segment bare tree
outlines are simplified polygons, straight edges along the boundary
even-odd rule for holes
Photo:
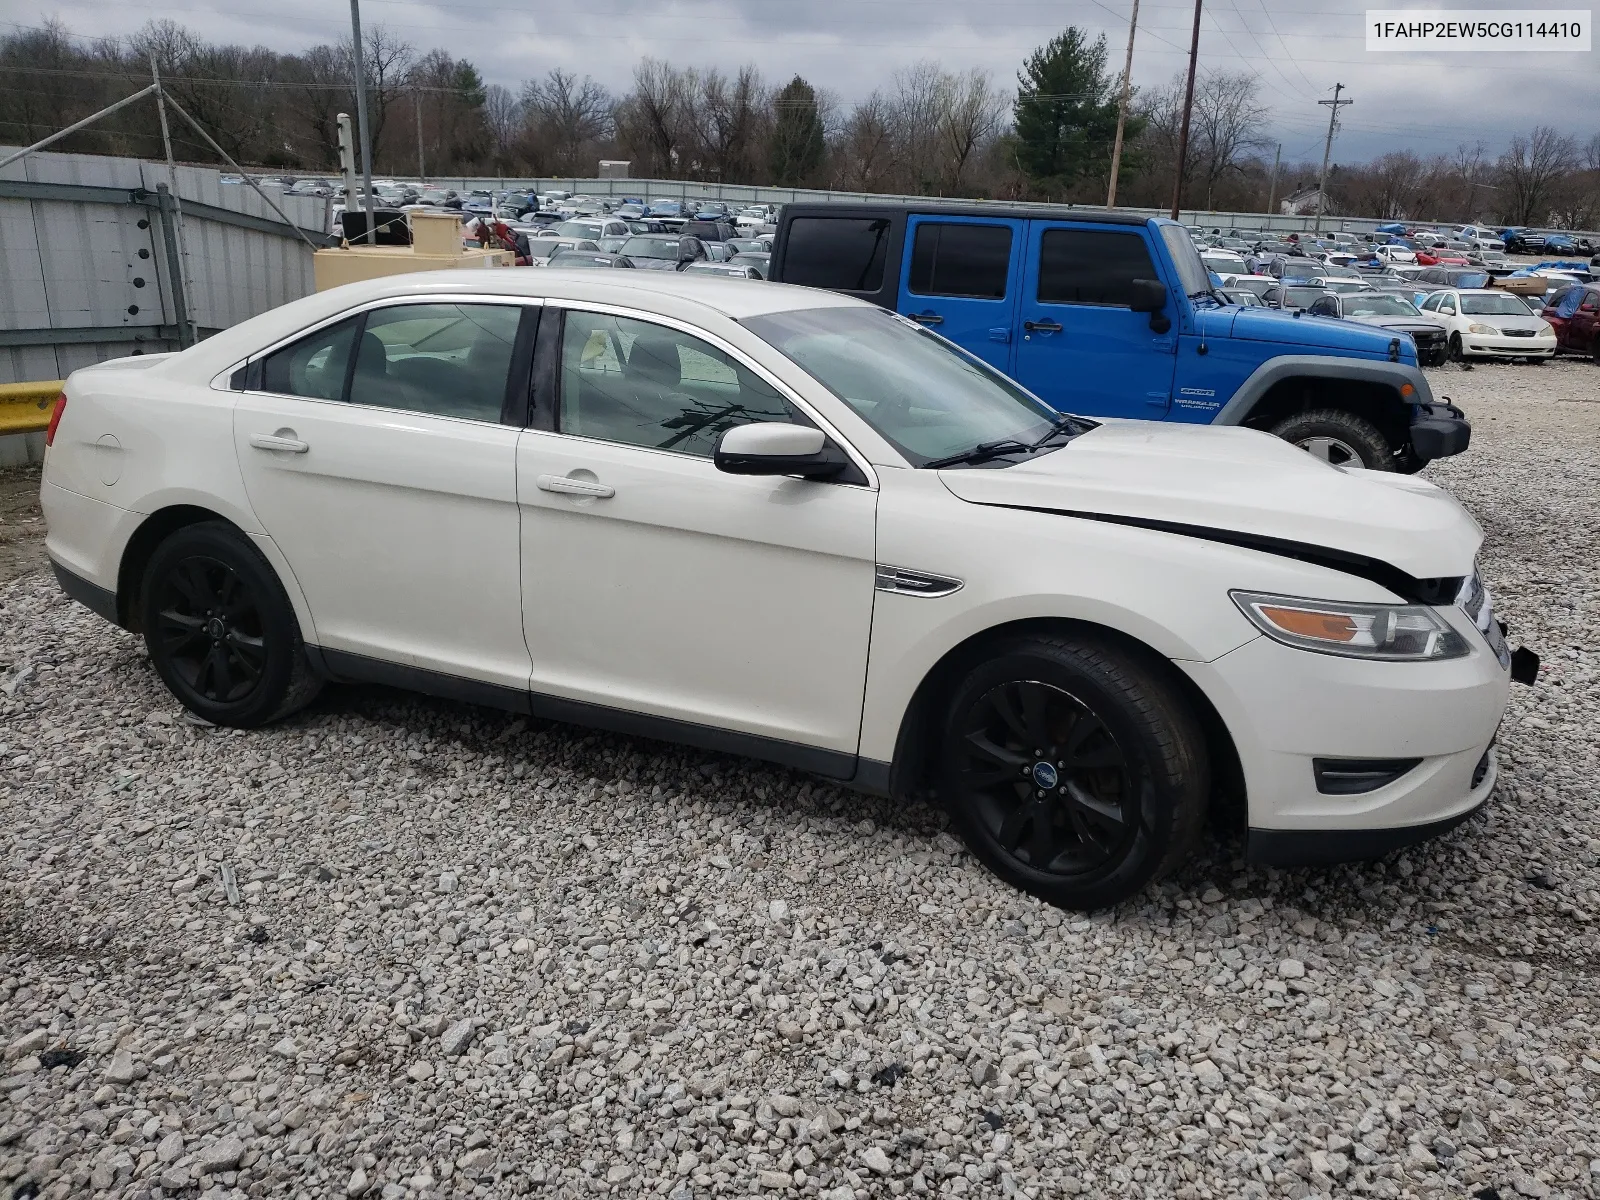
[[[1578,151],[1575,139],[1548,126],[1535,127],[1531,135],[1516,135],[1497,163],[1506,215],[1513,224],[1544,224],[1549,220],[1557,182],[1578,165]]]
[[[1218,183],[1226,176],[1240,170],[1243,156],[1267,145],[1262,131],[1267,109],[1257,101],[1258,80],[1254,75],[1207,71],[1202,75],[1196,88],[1191,125],[1191,145],[1195,161],[1194,167],[1205,183],[1205,206],[1210,210]]]
[[[700,132],[702,162],[706,176],[720,181],[749,182],[756,178],[759,144],[766,123],[765,115],[769,105],[767,90],[757,69],[752,65],[744,67],[730,80],[714,69],[701,74],[696,125]]]
[[[961,75],[947,77],[944,83],[940,129],[944,145],[944,190],[958,194],[965,188],[967,175],[980,149],[993,139],[1001,127],[1010,99],[1006,93],[993,87],[990,74],[976,67]]]
[[[868,98],[856,106],[845,121],[836,145],[834,177],[836,185],[851,190],[869,192],[886,188],[896,166],[890,103],[876,89]]]
[[[684,161],[690,132],[687,128],[692,111],[696,77],[693,72],[680,70],[663,61],[647,57],[635,67],[634,88],[618,108],[619,134],[631,148],[635,160],[642,162],[648,174],[661,177],[671,176],[690,164]]]
[[[900,182],[907,191],[932,194],[941,182],[940,157],[940,129],[948,95],[945,73],[936,62],[924,60],[893,74],[890,112],[898,153]]]
[[[484,119],[497,163],[502,165],[510,162],[511,148],[522,122],[522,104],[518,97],[503,85],[491,84],[484,91]]]
[[[544,79],[525,83],[522,94],[522,107],[527,128],[540,153],[548,159],[550,169],[557,174],[578,174],[585,148],[608,136],[612,127],[613,100],[605,88],[587,75],[579,80],[576,74],[558,69],[552,69]]]

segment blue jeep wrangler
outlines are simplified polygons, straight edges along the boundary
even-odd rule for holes
[[[1415,472],[1429,460],[1466,450],[1471,428],[1458,408],[1435,402],[1409,336],[1338,320],[1223,304],[1184,226],[1166,220],[1056,206],[932,204],[789,204],[782,210],[769,273],[773,280],[837,290],[876,302],[934,329],[1063,410],[1085,415],[1243,425],[1270,431],[1336,464]]]

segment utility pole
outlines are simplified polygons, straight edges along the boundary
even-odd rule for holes
[[[1276,143],[1275,156],[1269,187],[1269,195],[1266,210],[1269,217],[1273,214],[1274,210],[1276,182],[1278,177],[1281,160],[1281,143]]]
[[[1179,220],[1190,130],[1203,0],[1195,0],[1194,18],[1184,104],[1182,115],[1171,214],[1173,220]]]
[[[419,180],[422,185],[426,186],[426,177],[423,148],[422,95],[421,90],[414,90],[413,95],[416,120],[417,155]]]
[[[353,40],[353,58],[357,105],[366,223],[365,239],[368,244],[375,244],[375,224],[371,166],[371,145],[369,128],[367,99],[364,74],[364,50],[360,25],[359,0],[350,0]]]
[[[1139,0],[1133,0],[1129,34],[1111,167],[1106,208],[1112,210],[1115,206],[1121,155],[1123,146],[1125,122],[1131,94],[1131,68],[1137,24]]]
[[[1315,232],[1320,232],[1325,205],[1327,177],[1331,155],[1331,146],[1335,130],[1338,110],[1343,105],[1350,105],[1354,100],[1341,100],[1340,95],[1343,89],[1342,83],[1335,83],[1333,100],[1319,100],[1318,104],[1330,107],[1330,121],[1325,146],[1325,152],[1319,182]]]

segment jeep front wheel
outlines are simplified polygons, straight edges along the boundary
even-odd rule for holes
[[[1386,471],[1395,469],[1394,453],[1387,440],[1375,426],[1363,418],[1347,411],[1335,409],[1315,409],[1288,417],[1271,428],[1270,432],[1334,466],[1349,466]]]

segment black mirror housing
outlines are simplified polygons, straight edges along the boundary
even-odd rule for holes
[[[1165,307],[1168,297],[1167,287],[1159,281],[1144,279],[1133,279],[1131,283],[1130,309],[1135,312],[1148,313],[1156,312]]]

